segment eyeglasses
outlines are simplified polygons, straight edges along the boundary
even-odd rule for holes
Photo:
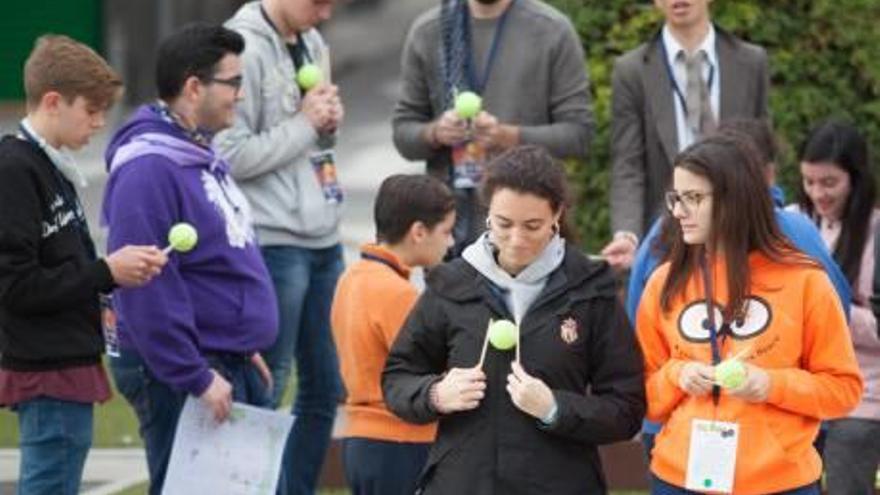
[[[688,191],[681,193],[674,191],[667,191],[665,194],[665,201],[667,209],[673,213],[676,203],[680,203],[684,211],[689,214],[697,210],[705,198],[712,196],[712,192]]]
[[[243,83],[243,76],[239,75],[228,78],[223,78],[209,77],[202,80],[208,83],[215,83],[225,85],[230,87],[236,90],[240,89]]]

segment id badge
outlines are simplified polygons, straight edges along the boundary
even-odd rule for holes
[[[325,201],[331,204],[340,204],[343,200],[343,190],[338,180],[337,167],[335,161],[335,151],[330,149],[312,153],[309,158],[312,166],[322,191]]]
[[[112,294],[100,294],[100,309],[102,330],[104,338],[106,354],[111,357],[120,357],[116,314],[113,305],[113,298]]]
[[[703,492],[720,493],[732,493],[735,471],[739,429],[738,423],[693,419],[686,477],[686,489]]]
[[[452,185],[456,189],[472,189],[478,187],[484,175],[487,158],[487,152],[483,145],[474,140],[463,143],[452,148],[453,175]]]

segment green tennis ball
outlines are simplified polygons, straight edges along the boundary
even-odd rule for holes
[[[747,371],[743,363],[737,359],[723,361],[717,365],[715,371],[715,378],[717,383],[722,387],[726,389],[734,389],[739,387],[746,381],[747,375]]]
[[[509,350],[516,346],[518,334],[518,329],[516,325],[507,320],[500,320],[494,322],[490,325],[488,330],[490,343],[498,350]]]
[[[182,222],[174,225],[170,230],[168,236],[168,241],[174,250],[181,252],[187,252],[193,249],[196,245],[198,241],[198,235],[196,229],[189,223]]]
[[[482,98],[474,92],[466,91],[459,94],[458,95],[455,100],[455,110],[458,116],[463,119],[470,119],[475,117],[482,109]]]
[[[323,81],[323,74],[321,68],[314,64],[305,64],[297,71],[296,80],[299,86],[305,91],[309,91]]]

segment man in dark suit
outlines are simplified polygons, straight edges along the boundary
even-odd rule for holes
[[[710,23],[709,0],[655,0],[655,4],[665,15],[665,24],[659,33],[647,42],[621,56],[615,63],[612,85],[612,171],[611,208],[613,240],[601,251],[612,266],[625,270],[631,264],[639,239],[661,209],[661,199],[670,179],[674,156],[704,134],[713,130],[719,120],[731,118],[766,118],[768,113],[769,75],[765,50],[721,30]]]

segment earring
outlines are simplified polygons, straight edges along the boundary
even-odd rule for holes
[[[552,229],[552,231],[554,235],[556,235],[560,233],[561,228],[558,220],[553,224]]]
[[[491,220],[488,216],[485,220],[485,224],[486,230],[491,230]]]

